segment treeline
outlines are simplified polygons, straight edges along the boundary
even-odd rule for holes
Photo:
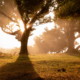
[[[73,38],[73,36],[70,35],[73,35],[69,33],[72,33],[68,31],[66,35],[66,31],[65,28],[64,28],[59,27],[58,29],[56,25],[54,28],[54,29],[49,30],[46,28],[44,33],[43,31],[43,34],[38,37],[35,37],[34,39],[35,43],[32,48],[32,46],[29,46],[28,49],[31,54],[32,53],[46,53],[50,52],[55,53],[62,53],[67,52],[67,54],[69,50],[70,51],[73,47],[73,52],[76,53],[74,52],[78,53],[79,51],[80,46],[79,46],[78,42],[75,42],[76,39],[79,38],[79,35],[76,36],[76,38],[74,33],[74,40],[73,40],[72,36]],[[77,49],[76,47],[75,49],[75,45],[78,45]],[[71,43],[72,40],[74,41],[72,42]]]

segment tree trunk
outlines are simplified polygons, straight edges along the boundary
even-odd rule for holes
[[[74,32],[71,33],[70,31],[70,34],[68,38],[68,52],[74,52],[74,40],[75,42]]]
[[[74,26],[71,26],[70,24],[69,28],[70,28],[67,36],[68,40],[68,51],[66,52],[71,52],[69,53],[74,52],[75,52],[74,45],[75,38],[74,31]]]
[[[19,55],[20,53],[20,55],[23,54],[27,54],[28,56],[28,51],[27,47],[29,35],[30,33],[30,29],[26,29],[23,34],[21,40],[21,47]]]

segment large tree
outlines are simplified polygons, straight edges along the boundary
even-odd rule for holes
[[[34,23],[38,20],[44,17],[44,14],[45,16],[48,12],[49,14],[49,10],[52,5],[53,7],[53,0],[1,0],[0,3],[0,14],[1,18],[4,18],[5,22],[1,20],[0,19],[1,23],[2,21],[1,28],[4,32],[8,34],[14,35],[16,36],[16,40],[17,38],[21,43],[21,47],[20,54],[28,54],[27,46],[28,40],[29,37],[32,30],[33,30],[32,28]],[[24,25],[24,31],[22,34],[19,23],[16,19],[16,18],[20,17],[18,18],[20,18],[21,15],[21,20],[23,21]],[[13,30],[14,28],[14,23],[16,23],[16,26],[15,27],[18,27],[18,29],[16,29],[16,31]],[[14,22],[13,23],[13,25],[6,25],[9,24],[10,21]],[[17,15],[15,12],[17,11],[18,14],[18,10],[19,12],[19,14]],[[14,12],[15,16],[15,18],[13,17],[12,17]],[[6,13],[8,12],[9,14],[7,15]],[[19,17],[16,17],[16,15],[18,16]],[[9,11],[10,9],[11,11],[11,12]],[[6,16],[6,20],[5,18]],[[13,6],[14,5],[16,6]],[[14,10],[11,10],[12,9]]]

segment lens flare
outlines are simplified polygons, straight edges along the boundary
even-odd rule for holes
[[[27,25],[27,28],[29,28],[29,25]]]

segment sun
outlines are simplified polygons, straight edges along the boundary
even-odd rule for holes
[[[23,20],[18,20],[20,27],[21,31],[24,32],[24,25],[22,21]]]

